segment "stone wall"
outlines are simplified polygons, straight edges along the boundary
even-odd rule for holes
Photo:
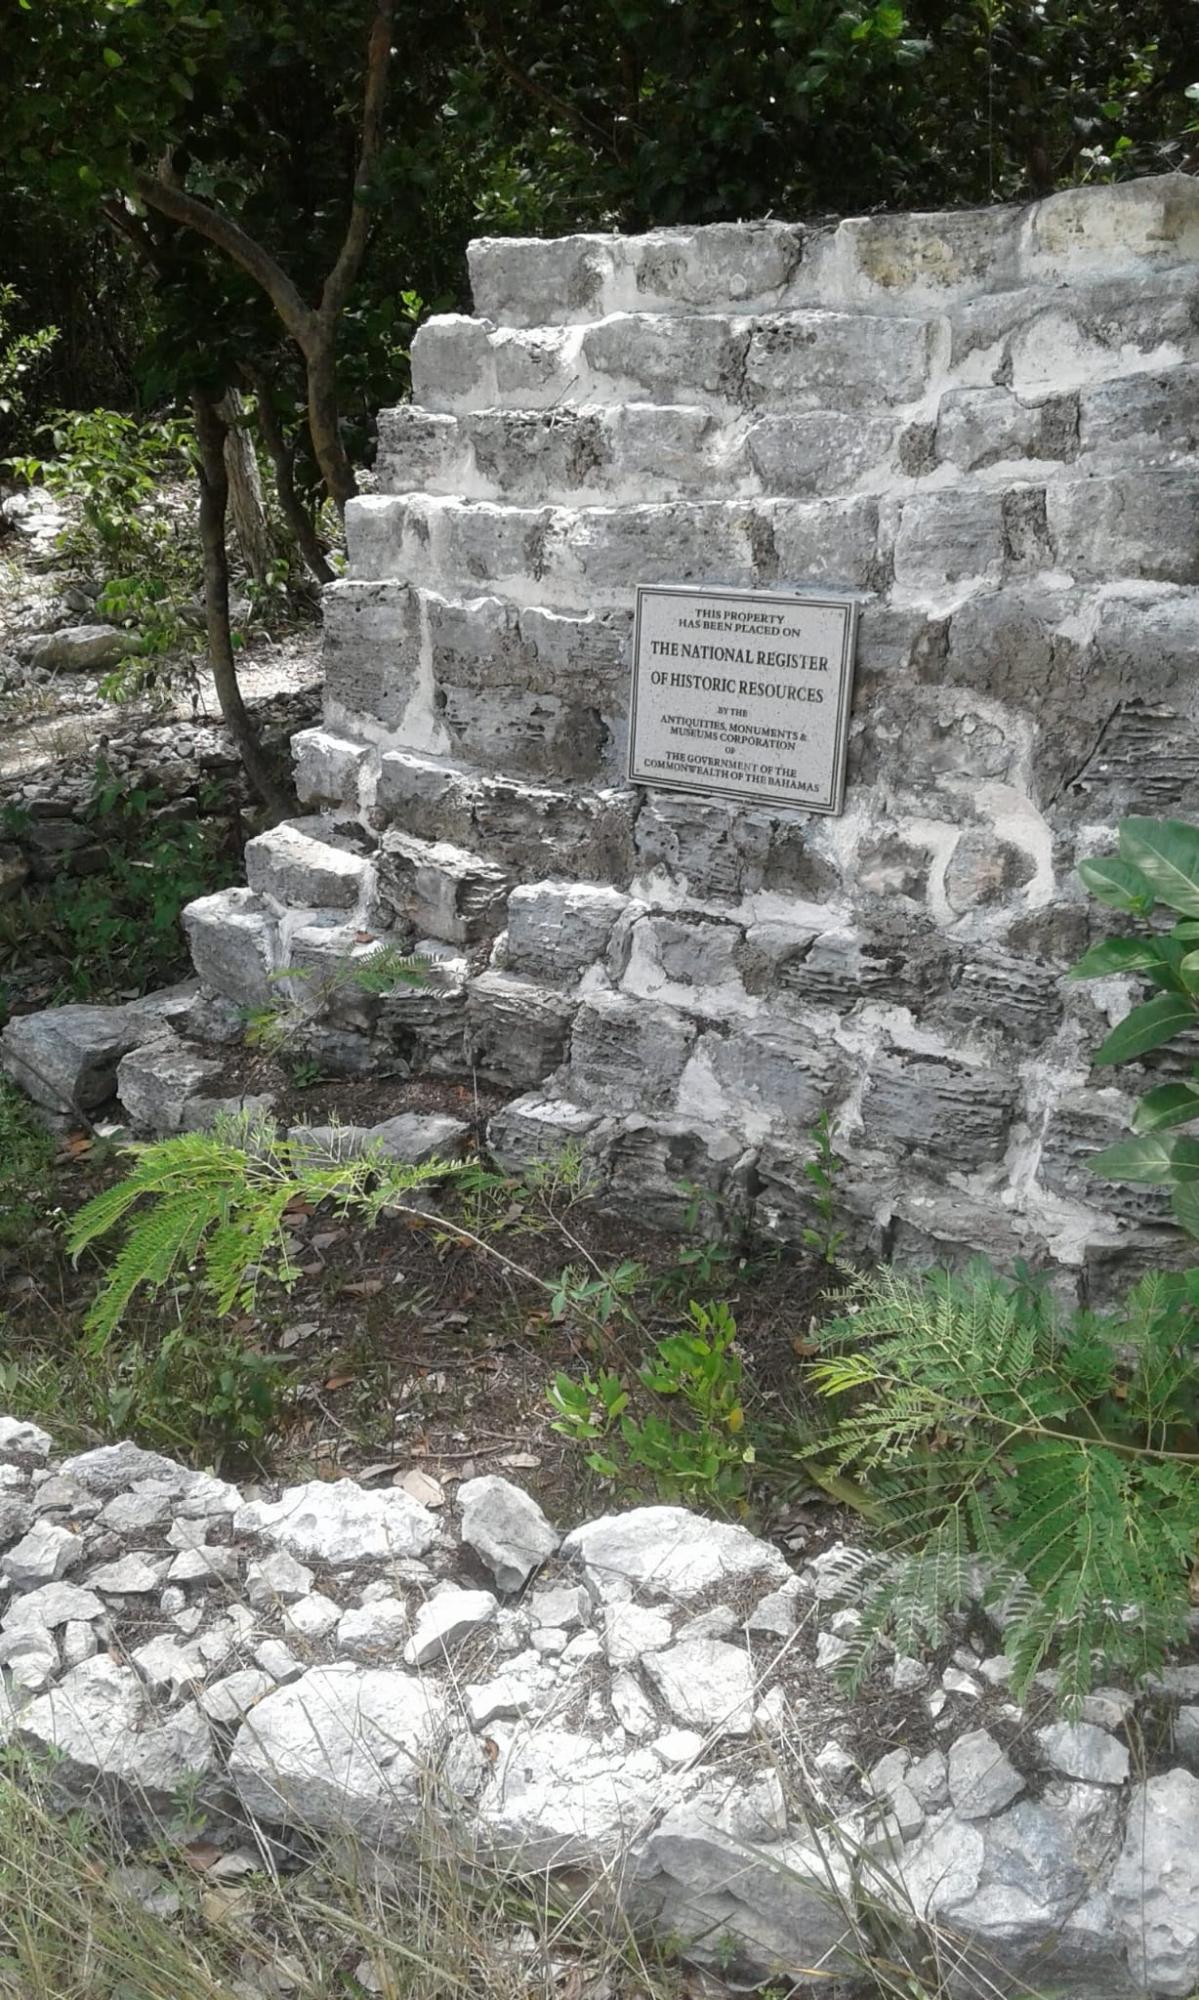
[[[413,347],[414,402],[381,415],[378,490],[348,508],[349,574],[327,592],[325,724],[296,738],[299,789],[313,816],[250,844],[248,888],[192,907],[190,929],[201,978],[238,999],[258,1000],[272,967],[344,956],[391,932],[435,943],[443,968],[429,991],[354,1013],[362,1044],[434,1069],[473,1071],[512,1094],[491,1128],[498,1157],[514,1165],[574,1140],[584,1147],[612,1205],[669,1225],[701,1184],[720,1215],[790,1245],[809,1221],[803,1165],[815,1116],[833,1111],[860,1246],[925,1260],[937,1246],[1054,1258],[1077,1270],[1092,1297],[1176,1242],[1156,1193],[1097,1184],[1085,1160],[1126,1124],[1127,1098],[1090,1080],[1089,1053],[1131,996],[1125,981],[1076,991],[1062,977],[1098,926],[1072,874],[1128,811],[1186,816],[1199,810],[1199,465],[1198,184],[1172,176],[1058,195],[1031,208],[857,219],[822,232],[787,223],[473,245],[475,316],[432,319]],[[862,599],[847,807],[839,819],[754,809],[623,785],[634,586],[683,582],[849,588]]]

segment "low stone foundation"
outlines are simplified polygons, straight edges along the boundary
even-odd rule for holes
[[[852,1552],[835,1546],[799,1566],[745,1529],[663,1506],[604,1516],[562,1535],[531,1498],[501,1476],[470,1477],[446,1504],[428,1477],[411,1474],[435,1512],[398,1485],[367,1489],[350,1479],[251,1492],[126,1443],[58,1459],[38,1426],[0,1417],[0,1739],[31,1754],[54,1796],[186,1840],[198,1804],[209,1840],[234,1848],[254,1821],[271,1834],[353,1832],[370,1843],[402,1844],[429,1811],[445,1817],[469,1852],[533,1872],[566,1867],[605,1881],[631,1913],[734,1979],[823,1981],[856,1971],[869,1909],[894,1915],[888,1954],[918,1965],[933,1941],[995,1994],[1050,1990],[1067,2000],[1189,1994],[1199,1978],[1199,1777],[1199,1666],[1170,1668],[1146,1707],[1116,1688],[1093,1693],[1078,1725],[1060,1724],[1043,1692],[1024,1710],[1007,1698],[1007,1663],[976,1639],[935,1663],[893,1657],[851,1705],[830,1676],[851,1641],[857,1614],[834,1606]],[[1128,1746],[1173,1742],[1173,1751],[1133,1779]]]

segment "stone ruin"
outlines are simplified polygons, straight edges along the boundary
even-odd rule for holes
[[[324,722],[294,739],[298,790],[310,813],[249,843],[246,886],[192,904],[185,919],[202,988],[245,1009],[277,1004],[290,966],[327,997],[320,1050],[326,1068],[474,1077],[507,1095],[490,1124],[490,1147],[510,1167],[577,1145],[609,1206],[669,1228],[701,1187],[714,1225],[793,1245],[811,1219],[803,1167],[816,1115],[833,1113],[856,1249],[914,1263],[976,1251],[1056,1260],[1097,1300],[1176,1250],[1163,1192],[1097,1183],[1087,1157],[1126,1128],[1126,1095],[1091,1081],[1090,1054],[1132,987],[1071,988],[1062,977],[1096,928],[1073,864],[1109,844],[1122,814],[1188,815],[1199,809],[1199,567],[1198,184],[1171,176],[1063,193],[1031,207],[856,219],[822,231],[784,223],[472,245],[475,315],[431,319],[413,345],[414,401],[381,415],[376,490],[348,507],[349,573],[326,592]],[[623,783],[634,586],[662,581],[850,589],[861,604],[848,793],[840,818],[756,808]],[[378,938],[412,943],[437,962],[426,986],[373,1000],[335,976]],[[205,1066],[174,1042],[164,1052],[169,1088],[149,1095],[166,1125],[202,1118]],[[105,1075],[146,1030],[107,1026]],[[28,1033],[19,1022],[5,1036],[14,1074]]]
[[[781,1972],[806,1991],[854,1991],[862,1944],[886,1913],[888,1962],[934,1951],[965,1995],[1052,1992],[1063,2000],[1190,1995],[1199,1972],[1199,1666],[1172,1666],[1139,1702],[1115,1687],[1093,1692],[1078,1723],[1062,1723],[1039,1688],[1026,1708],[1010,1700],[1008,1661],[959,1640],[941,1665],[893,1656],[864,1702],[848,1703],[829,1673],[848,1649],[857,1613],[835,1607],[852,1553],[835,1545],[798,1566],[744,1528],[661,1506],[601,1517],[562,1537],[530,1497],[501,1476],[471,1477],[438,1513],[395,1486],[370,1490],[350,1479],[249,1492],[126,1442],[59,1459],[37,1425],[0,1419],[0,1744],[29,1756],[56,1798],[108,1814],[131,1838],[190,1839],[201,1810],[207,1840],[258,1867],[264,1848],[296,1866],[322,1834],[357,1836],[368,1852],[410,1840],[429,1812],[450,1821],[464,1858],[489,1856],[516,1870],[569,1869],[740,1986]],[[1134,1773],[1128,1744],[1163,1748]]]

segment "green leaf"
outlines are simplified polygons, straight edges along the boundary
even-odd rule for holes
[[[1179,1137],[1167,1138],[1146,1136],[1119,1142],[1098,1153],[1091,1161],[1092,1170],[1106,1178],[1146,1184],[1171,1184],[1183,1181],[1199,1181],[1199,1141]]]
[[[1188,999],[1175,993],[1163,993],[1133,1009],[1108,1035],[1093,1058],[1095,1066],[1105,1066],[1133,1059],[1162,1045],[1197,1023],[1196,1006]]]
[[[1138,1104],[1132,1122],[1135,1131],[1147,1133],[1199,1117],[1199,1087],[1185,1082],[1164,1085],[1149,1092]]]
[[[1131,914],[1143,914],[1153,907],[1154,895],[1152,884],[1138,869],[1116,856],[1090,858],[1080,863],[1077,871],[1080,879],[1096,899],[1109,907]]]
[[[1172,1194],[1172,1207],[1176,1219],[1185,1230],[1193,1236],[1199,1237],[1199,1181],[1189,1180],[1174,1186]]]
[[[124,60],[117,50],[106,46],[102,51],[102,60],[107,68],[114,70],[122,67]]]
[[[1119,849],[1121,857],[1149,880],[1159,899],[1186,916],[1199,917],[1199,827],[1175,820],[1128,819],[1119,828]]]
[[[1109,974],[1145,970],[1160,963],[1160,953],[1155,941],[1109,937],[1089,949],[1067,975],[1071,980],[1101,977]]]

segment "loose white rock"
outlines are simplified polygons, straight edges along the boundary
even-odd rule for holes
[[[65,1625],[61,1646],[64,1667],[73,1667],[94,1656],[98,1649],[98,1641],[92,1625],[80,1621],[70,1621]]]
[[[207,1773],[213,1759],[208,1724],[194,1703],[188,1703],[167,1717],[156,1714],[136,1673],[101,1654],[75,1667],[53,1690],[34,1701],[18,1718],[21,1739],[55,1753],[55,1780],[91,1789],[96,1783],[119,1784],[168,1803],[185,1779]]]
[[[343,1615],[341,1607],[322,1593],[314,1592],[287,1606],[283,1615],[283,1627],[289,1637],[310,1640],[318,1640],[334,1630]]]
[[[48,1521],[40,1520],[0,1558],[0,1572],[18,1589],[30,1589],[59,1579],[82,1558],[84,1544],[81,1537]]]
[[[197,1546],[183,1549],[173,1558],[167,1571],[167,1580],[172,1583],[207,1582],[233,1583],[238,1580],[240,1564],[237,1550],[219,1546]]]
[[[519,1488],[495,1474],[466,1481],[458,1491],[463,1542],[472,1547],[492,1573],[499,1589],[508,1593],[521,1589],[537,1568],[558,1549],[560,1539],[536,1502]]]
[[[753,1727],[754,1677],[752,1664],[745,1650],[723,1641],[702,1639],[679,1643],[662,1652],[646,1655],[644,1669],[673,1716],[680,1723],[708,1734],[748,1735]]]
[[[562,1544],[563,1554],[579,1562],[591,1593],[602,1603],[626,1595],[636,1586],[652,1598],[687,1604],[719,1587],[733,1587],[760,1579],[779,1586],[793,1573],[779,1552],[739,1525],[705,1519],[680,1507],[654,1506],[602,1517],[571,1532]]]
[[[614,1676],[609,1693],[612,1710],[624,1729],[638,1740],[656,1734],[660,1726],[658,1715],[635,1676],[627,1670],[622,1670]]]
[[[1199,1778],[1178,1767],[1131,1788],[1125,1843],[1107,1887],[1117,1928],[1127,1943],[1129,1967],[1135,1980],[1157,1995],[1189,1996],[1199,1981]]]
[[[240,1721],[264,1696],[273,1691],[276,1684],[271,1675],[260,1667],[241,1669],[216,1682],[199,1694],[198,1703],[210,1720],[222,1724]]]
[[[147,1481],[142,1487],[119,1493],[106,1503],[98,1517],[102,1525],[124,1536],[142,1535],[166,1524],[172,1517],[175,1501],[170,1491],[162,1490],[163,1482]]]
[[[133,1552],[115,1561],[104,1565],[89,1573],[87,1580],[89,1587],[102,1592],[120,1595],[142,1595],[155,1590],[169,1567],[169,1558],[156,1558],[144,1552]]]
[[[1121,1785],[1128,1779],[1130,1768],[1128,1748],[1104,1730],[1085,1722],[1072,1723],[1060,1721],[1037,1731],[1037,1742],[1046,1763],[1068,1777],[1094,1784]]]
[[[409,1665],[422,1666],[447,1654],[450,1648],[495,1616],[498,1601],[489,1591],[450,1589],[429,1600],[419,1608],[414,1621],[412,1636],[404,1648],[404,1659]]]
[[[794,1632],[798,1624],[800,1608],[804,1595],[799,1578],[790,1579],[776,1590],[768,1593],[758,1602],[745,1621],[746,1629],[752,1634],[766,1634],[786,1638]]]
[[[631,1665],[648,1653],[659,1651],[670,1645],[673,1635],[671,1621],[663,1613],[638,1606],[627,1601],[618,1601],[605,1607],[602,1615],[604,1648],[610,1665],[615,1668]]]
[[[589,1621],[590,1601],[585,1590],[580,1585],[543,1586],[533,1591],[529,1599],[529,1611],[534,1625],[559,1629],[569,1633],[577,1631]]]
[[[17,1461],[28,1459],[43,1461],[49,1457],[52,1447],[52,1440],[48,1433],[35,1424],[0,1415],[0,1457]]]
[[[308,1595],[313,1589],[314,1573],[285,1550],[280,1549],[264,1558],[250,1563],[246,1570],[245,1593],[250,1605],[259,1610],[271,1609],[276,1604],[290,1604]]]
[[[948,1758],[948,1783],[954,1810],[961,1819],[971,1820],[988,1819],[1013,1801],[1024,1790],[1024,1780],[991,1735],[986,1730],[976,1730],[959,1737],[950,1747]]]
[[[689,1765],[702,1755],[705,1746],[704,1739],[698,1732],[673,1727],[656,1737],[651,1747],[661,1762],[669,1768],[676,1769]]]
[[[398,1649],[407,1634],[409,1623],[407,1609],[402,1599],[391,1596],[384,1596],[343,1612],[337,1627],[336,1642],[338,1651],[356,1658]]]
[[[237,1536],[256,1536],[303,1559],[336,1566],[348,1566],[369,1560],[422,1555],[437,1538],[437,1524],[431,1513],[397,1488],[370,1492],[347,1480],[328,1482],[315,1481],[285,1490],[277,1502],[251,1502],[240,1507],[233,1520]]]
[[[0,1623],[5,1628],[20,1625],[39,1625],[51,1630],[70,1621],[89,1621],[104,1614],[103,1601],[92,1591],[65,1581],[58,1581],[27,1592],[12,1601]]]
[[[501,1675],[486,1683],[467,1685],[463,1692],[464,1706],[472,1728],[479,1730],[501,1717],[517,1717],[526,1713],[536,1700],[530,1683],[513,1675]]]
[[[203,1680],[206,1667],[197,1649],[183,1646],[169,1636],[163,1635],[149,1640],[132,1652],[131,1661],[149,1686],[174,1692]]]
[[[261,1642],[254,1650],[254,1660],[276,1683],[285,1684],[300,1677],[304,1670],[303,1665],[282,1641],[270,1638]]]

